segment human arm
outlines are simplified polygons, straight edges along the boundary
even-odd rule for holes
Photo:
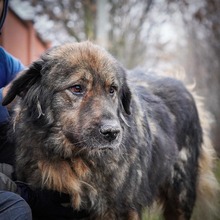
[[[84,210],[77,211],[70,207],[64,207],[63,204],[69,203],[70,199],[68,195],[61,193],[49,190],[36,189],[34,190],[26,184],[22,182],[17,182],[13,181],[7,176],[3,173],[0,172],[0,191],[5,190],[3,191],[8,191],[13,192],[18,194],[28,203],[31,208],[33,215],[39,219],[44,220],[51,219],[56,220],[79,219],[86,219],[90,213]]]
[[[45,219],[61,220],[68,219],[85,219],[89,214],[87,211],[83,210],[78,211],[69,206],[64,208],[63,204],[70,204],[70,199],[69,195],[50,190],[36,189],[34,190],[30,188],[27,184],[20,182],[16,182],[18,188],[18,192],[26,201],[30,206],[32,210],[33,214],[33,215],[42,220]]]
[[[0,123],[3,123],[8,121],[9,115],[7,108],[2,106],[1,104],[4,97],[8,90],[9,86],[7,86],[16,76],[19,72],[25,68],[23,64],[17,59],[7,52],[1,47],[0,48]]]

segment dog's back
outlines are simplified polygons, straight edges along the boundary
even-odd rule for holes
[[[145,74],[135,70],[128,79],[130,80],[130,87],[134,95],[135,105],[141,105],[142,113],[142,117],[146,117],[149,124],[149,128],[151,135],[151,144],[148,145],[152,147],[152,158],[149,167],[149,181],[152,192],[155,187],[160,188],[158,197],[164,205],[164,214],[167,219],[179,219],[181,215],[183,219],[190,219],[196,196],[196,190],[198,174],[198,159],[200,154],[202,141],[202,131],[199,120],[197,111],[193,97],[186,89],[181,82],[171,78],[158,76],[151,74]],[[162,185],[159,184],[162,180]],[[162,178],[163,174],[165,179]]]
[[[139,97],[137,102],[146,103],[145,109],[150,112],[147,113],[150,122],[153,118],[154,123],[150,123],[151,130],[157,140],[165,136],[157,128],[163,128],[169,140],[174,138],[177,145],[177,152],[173,144],[171,148],[167,148],[164,150],[176,155],[172,166],[170,175],[166,181],[165,185],[160,188],[159,199],[163,206],[164,215],[166,219],[190,219],[193,211],[194,219],[214,219],[218,214],[217,208],[219,191],[219,185],[213,172],[215,156],[215,152],[210,139],[210,134],[211,130],[210,123],[211,117],[205,109],[200,97],[191,89],[187,90],[183,83],[173,78],[169,77],[159,76],[154,73],[145,74],[140,70],[136,70],[131,72],[129,77],[131,86],[135,88],[135,91],[141,90],[135,94]],[[160,153],[156,152],[154,161],[158,159],[160,161],[160,154],[164,151],[159,149]],[[151,176],[155,176],[155,171],[153,168]],[[149,92],[151,98],[154,97],[153,102],[149,98]],[[169,133],[169,129],[173,129],[173,133]],[[161,143],[161,148],[164,148],[164,143]],[[168,123],[167,127],[161,124]],[[160,146],[158,142],[153,145]],[[142,101],[148,99],[147,103]],[[152,183],[152,187],[156,186]],[[158,108],[160,113],[158,115]],[[160,123],[159,127],[157,123]],[[152,163],[151,167],[154,167]]]

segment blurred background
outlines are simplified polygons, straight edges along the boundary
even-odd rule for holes
[[[196,82],[196,90],[199,95],[203,96],[205,105],[211,113],[210,121],[212,124],[211,138],[220,157],[220,148],[219,144],[220,140],[220,0],[80,0],[10,0],[10,5],[9,10],[0,40],[0,44],[7,50],[22,61],[25,65],[29,65],[32,61],[37,59],[43,51],[52,46],[66,42],[91,40],[103,46],[115,56],[126,68],[131,69],[138,66],[146,69],[151,69],[163,72],[174,72],[187,75],[186,79],[189,84]]]

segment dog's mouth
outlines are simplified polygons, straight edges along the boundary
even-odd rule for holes
[[[64,134],[65,136],[68,140],[72,144],[76,151],[82,152],[97,151],[101,152],[102,151],[113,151],[113,150],[118,148],[120,145],[122,139],[121,134],[112,140],[106,139],[101,138],[103,137],[90,135],[90,138],[85,138],[84,135],[75,135],[74,133],[66,132]]]
[[[110,147],[93,147],[92,146],[91,151],[112,151],[116,148]]]
[[[82,146],[85,150],[90,151],[113,151],[119,147],[120,143],[121,142],[115,141],[113,143],[109,144],[97,144],[97,145],[94,143],[86,143],[84,144],[86,145]]]

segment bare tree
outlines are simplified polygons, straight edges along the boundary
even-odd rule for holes
[[[213,137],[215,147],[218,151],[220,156],[220,145],[219,147],[220,137],[219,135],[220,131],[220,0],[203,0],[199,1],[181,0],[177,2],[173,0],[168,0],[168,4],[176,4],[182,15],[183,20],[185,24],[185,31],[187,34],[187,53],[185,54],[183,62],[190,78],[195,77],[197,84],[197,89],[204,98],[205,103],[208,109],[213,115],[213,123],[212,137]]]
[[[144,51],[146,51],[147,42],[147,38],[150,31],[150,27],[146,25],[149,12],[153,4],[153,0],[125,0],[121,1],[117,0],[66,0],[62,1],[54,0],[31,0],[29,1],[35,9],[35,19],[36,23],[39,23],[40,18],[46,15],[48,20],[53,23],[50,28],[46,29],[43,27],[47,22],[42,25],[38,25],[40,32],[46,36],[53,36],[57,43],[67,39],[71,39],[75,41],[81,41],[89,39],[105,46],[127,66],[132,67],[143,58]],[[23,2],[27,2],[27,0],[20,0]],[[14,1],[20,1],[18,0],[11,0]],[[62,36],[59,35],[63,32]]]

